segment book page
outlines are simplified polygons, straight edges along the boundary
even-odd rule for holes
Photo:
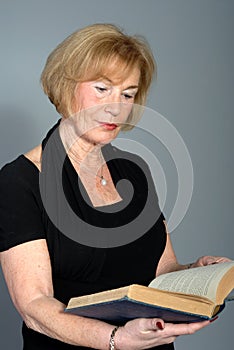
[[[234,262],[226,262],[228,263],[223,263],[211,265],[179,271],[174,272],[161,275],[154,279],[149,285],[149,287],[155,288],[163,290],[206,297],[215,302],[216,298],[216,291],[220,281],[225,274],[230,268],[230,267],[234,266]]]

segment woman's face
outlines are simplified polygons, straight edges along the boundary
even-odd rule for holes
[[[134,68],[127,78],[121,79],[115,75],[109,75],[101,78],[95,81],[82,82],[78,84],[75,93],[75,100],[74,107],[76,128],[79,136],[95,144],[105,144],[111,142],[117,136],[121,129],[121,127],[127,120],[133,106],[135,95],[137,94],[140,76],[140,72],[138,68]]]

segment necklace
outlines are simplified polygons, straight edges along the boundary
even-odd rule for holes
[[[82,167],[88,171],[90,173],[98,177],[99,179],[100,177],[100,183],[102,186],[106,186],[107,185],[107,181],[102,174],[103,166],[101,166],[101,175],[99,175],[96,173],[95,173],[92,171],[87,167],[82,164],[72,156],[71,157],[71,153],[70,152],[69,157],[78,164],[80,168]],[[101,159],[101,156],[100,157]]]

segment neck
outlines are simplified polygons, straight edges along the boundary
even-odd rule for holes
[[[69,155],[76,161],[90,167],[100,166],[103,162],[104,161],[101,150],[101,145],[94,145],[80,138],[69,150],[67,153]]]
[[[93,143],[89,140],[84,137],[79,137],[76,133],[73,125],[67,122],[67,119],[66,122],[60,124],[60,135],[67,154],[71,158],[78,164],[82,164],[92,168],[99,167],[104,161],[101,150],[102,145]]]

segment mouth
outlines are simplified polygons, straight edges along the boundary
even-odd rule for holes
[[[107,130],[115,130],[118,126],[118,125],[113,123],[99,122],[100,126],[101,126]]]

